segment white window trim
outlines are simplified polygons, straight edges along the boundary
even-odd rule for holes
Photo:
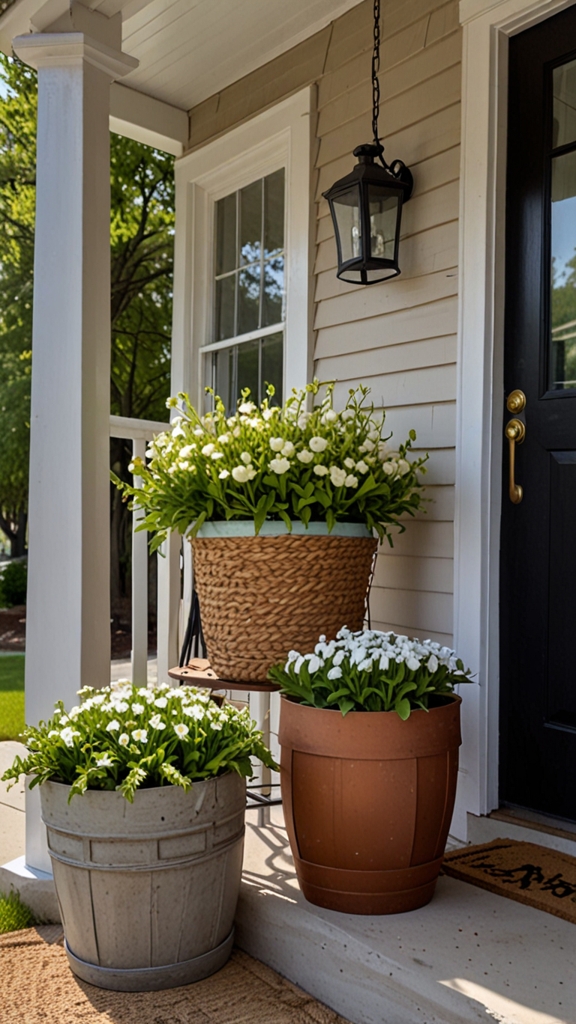
[[[212,326],[214,205],[218,199],[282,167],[286,168],[286,227],[285,250],[286,298],[284,344],[284,392],[288,395],[293,387],[302,387],[310,378],[312,364],[311,335],[311,302],[309,276],[311,205],[311,127],[312,89],[307,88],[204,146],[176,161],[176,220],[172,370],[172,392],[187,391],[198,405],[202,401],[204,385],[201,350],[213,345]]]
[[[458,372],[457,389],[454,616],[454,644],[461,658],[478,673],[479,686],[467,688],[463,696],[463,742],[457,799],[452,831],[463,839],[467,835],[466,812],[484,815],[498,806],[499,659],[499,564],[503,411],[503,359],[506,147],[509,38],[570,6],[575,0],[460,0],[460,21],[463,26],[462,137],[460,203]]]

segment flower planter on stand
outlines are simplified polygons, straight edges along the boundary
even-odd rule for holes
[[[211,667],[219,679],[258,684],[266,680],[268,670],[273,663],[285,659],[290,649],[298,645],[314,644],[320,633],[332,639],[343,625],[354,630],[362,629],[373,561],[378,542],[363,524],[338,523],[329,535],[326,523],[311,523],[307,530],[301,522],[294,522],[290,534],[283,522],[266,522],[256,537],[252,521],[206,523],[192,541],[195,586],[198,592],[204,637]]]
[[[220,969],[230,956],[233,942],[233,923],[240,886],[244,837],[245,779],[231,772],[214,779],[194,783],[189,792],[171,785],[137,791],[131,805],[120,792],[91,790],[67,803],[71,787],[47,780],[40,788],[42,808],[65,935],[66,950],[71,969],[79,978],[96,986],[119,991],[147,991],[184,985],[202,979]]]
[[[427,904],[432,897],[442,861],[455,798],[460,742],[460,697],[443,697],[440,706],[413,711],[405,722],[394,712],[350,712],[344,717],[339,710],[318,709],[282,697],[279,736],[281,747],[281,785],[286,824],[301,890],[308,901],[321,907],[353,914],[393,914],[412,910]]]

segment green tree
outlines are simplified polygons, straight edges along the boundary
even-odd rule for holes
[[[174,214],[173,157],[116,135],[111,135],[111,409],[120,416],[166,420],[165,400],[169,392]],[[0,98],[0,335],[0,523],[12,542],[13,553],[23,550],[27,506],[30,403],[35,182],[35,147],[37,86],[35,73],[17,60],[0,56],[0,83],[4,84],[5,99]],[[130,556],[130,518],[115,489],[111,497],[113,598],[124,592]],[[119,477],[128,479],[127,467],[132,453],[127,442],[112,440],[111,461]]]

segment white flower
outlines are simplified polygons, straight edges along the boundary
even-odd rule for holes
[[[129,737],[127,733],[123,733],[119,736],[118,741],[118,743],[124,747],[128,745],[129,741]]]
[[[245,465],[249,465],[251,462],[251,457],[249,453],[245,451],[241,453],[240,457],[242,461]]]
[[[241,434],[241,427],[239,426],[234,427],[234,428],[232,432],[234,437],[238,438]]]
[[[48,734],[49,738],[58,737],[60,736],[60,733],[56,730],[50,730]]]
[[[219,731],[221,730],[223,725],[222,721],[216,720],[211,721],[211,726],[213,730]]]
[[[121,701],[115,700],[117,701],[112,701],[112,705],[114,709],[117,713],[121,714],[125,713],[128,709],[128,705],[125,701],[119,700]]]
[[[283,475],[285,473],[289,470],[291,465],[290,461],[286,458],[274,458],[269,464],[269,470],[279,475]]]
[[[305,659],[302,655],[299,655],[294,664],[294,671],[296,675],[299,675],[301,669]]]
[[[134,714],[142,714],[145,709],[143,704],[137,703],[133,703],[132,706],[132,710]]]
[[[104,753],[100,754],[96,754],[95,759],[99,767],[108,767],[113,765],[113,761],[108,753]]]
[[[323,414],[322,418],[322,422],[327,423],[333,422],[338,419],[338,415],[333,409],[329,409]]]
[[[239,412],[242,414],[249,415],[256,410],[256,406],[252,402],[248,401],[249,402],[243,402],[239,407]]]
[[[379,667],[380,671],[384,672],[388,670],[389,666],[389,657],[384,653],[380,656]]]
[[[397,464],[393,461],[388,461],[383,463],[383,471],[388,475],[394,475],[397,470]]]
[[[242,483],[246,483],[250,478],[250,474],[246,466],[240,465],[232,469],[232,473],[233,479],[237,482]]]
[[[326,475],[330,472],[327,467],[323,465],[315,465],[314,468],[314,472],[317,476],[321,477]]]
[[[361,461],[357,462],[355,468],[358,473],[364,474],[369,471],[369,467],[364,460],[359,460]]]
[[[438,670],[439,665],[437,657],[433,653],[428,660],[427,665],[429,671],[433,674]]]
[[[369,452],[373,451],[376,446],[374,442],[368,436],[360,447],[359,445],[359,450],[363,452]]]
[[[351,470],[355,468],[355,462],[352,458],[348,457],[344,460],[344,466]]]
[[[275,452],[281,452],[283,447],[285,443],[285,439],[280,437],[272,437],[269,442],[270,448]]]
[[[153,729],[158,730],[162,730],[166,727],[166,723],[162,719],[160,714],[156,714],[150,718],[150,725]]]
[[[351,474],[346,476],[344,483],[345,486],[351,488],[356,488],[359,482],[357,477]]]
[[[66,727],[60,731],[60,737],[68,747],[73,747],[74,743],[74,738],[79,736],[79,732],[75,731],[70,727]]]
[[[411,467],[409,462],[404,459],[400,459],[398,463],[398,470],[400,475],[403,476],[410,472]]]
[[[358,671],[364,671],[371,672],[373,667],[373,662],[371,658],[364,658],[358,665]]]
[[[204,445],[201,451],[203,455],[207,457],[211,456],[215,450],[215,446],[213,443],[209,443]]]
[[[224,454],[220,452],[216,451],[213,451],[210,456],[212,460],[218,460],[224,457]]]
[[[174,437],[181,436],[185,436],[185,433],[182,427],[179,419],[174,421],[176,425],[172,431],[172,436]]]
[[[332,483],[335,487],[339,487],[344,485],[347,475],[345,470],[333,465],[330,468],[330,478]]]
[[[345,650],[339,649],[336,653],[333,660],[333,665],[337,667],[341,665],[346,656]]]
[[[218,439],[219,443],[223,444],[227,444],[228,443],[230,439],[228,434],[225,433],[220,435],[219,434]]]
[[[106,727],[106,731],[112,732],[120,730],[120,723],[115,719],[111,720]]]
[[[224,469],[220,471],[218,475],[220,480],[221,479],[226,479],[230,474],[230,472],[226,469]]]
[[[189,727],[184,723],[177,723],[174,727],[174,731],[179,738],[184,738],[189,732]]]
[[[307,448],[297,453],[297,459],[301,462],[305,464],[309,464],[313,460],[314,456],[313,452],[309,451]]]
[[[328,444],[327,440],[323,438],[318,436],[313,436],[309,442],[309,446],[313,452],[317,453],[321,453],[327,448]]]
[[[145,743],[147,739],[147,729],[137,729],[132,731],[131,735],[135,741],[140,741]]]
[[[311,675],[319,670],[323,663],[315,654],[308,658],[308,669]]]
[[[302,412],[299,417],[297,423],[298,427],[302,430],[306,429],[308,422],[311,416],[311,414],[307,412]]]
[[[178,400],[177,396],[172,396],[167,399],[165,404],[167,408],[176,408],[178,405]]]
[[[269,421],[273,416],[274,414],[274,410],[269,408],[263,410],[262,415],[262,416],[265,421]]]
[[[281,454],[285,457],[290,457],[294,454],[295,450],[294,444],[290,441],[286,441],[281,450]]]
[[[166,708],[168,702],[166,697],[162,696],[154,699],[154,705],[159,708],[162,709]]]
[[[332,681],[336,680],[342,677],[342,670],[339,666],[335,665],[335,666],[331,668],[328,672],[328,679]]]
[[[182,712],[189,717],[199,721],[203,719],[205,714],[204,708],[198,705],[190,705],[182,707]]]
[[[200,437],[204,435],[204,431],[201,427],[197,426],[193,431],[194,435]]]
[[[420,666],[420,662],[418,658],[413,654],[411,654],[407,657],[406,662],[407,668],[412,671],[417,671]]]
[[[191,444],[184,447],[180,450],[180,457],[184,459],[189,458],[192,453],[196,448],[196,444]]]

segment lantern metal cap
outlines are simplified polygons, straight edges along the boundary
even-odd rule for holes
[[[412,194],[413,186],[413,177],[410,171],[401,160],[394,161],[389,167],[381,158],[385,148],[380,144],[366,143],[354,148],[353,155],[359,160],[350,173],[337,181],[325,192],[321,194],[327,199],[338,192],[360,181],[390,188],[401,191],[403,204],[407,202]],[[378,158],[382,160],[382,164],[374,162]]]

